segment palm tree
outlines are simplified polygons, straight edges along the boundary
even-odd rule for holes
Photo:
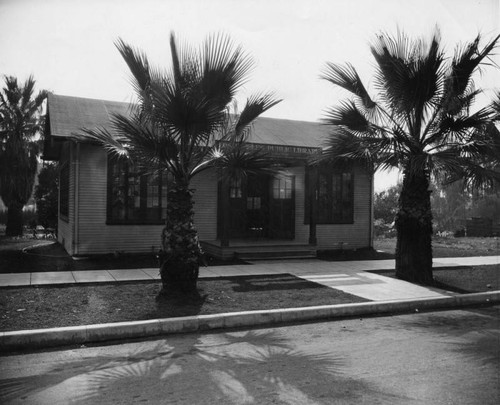
[[[432,284],[432,220],[429,185],[431,176],[446,183],[462,179],[467,187],[481,187],[499,180],[497,147],[500,137],[493,123],[499,116],[494,103],[473,110],[474,101],[481,91],[474,86],[473,76],[482,66],[487,65],[500,36],[481,47],[479,35],[469,43],[456,49],[452,58],[446,58],[441,46],[439,33],[437,29],[429,42],[422,39],[412,40],[402,33],[393,36],[383,33],[376,37],[371,46],[371,52],[375,60],[374,88],[378,91],[376,98],[372,98],[352,65],[327,63],[321,77],[351,93],[352,98],[328,110],[324,122],[332,127],[332,135],[326,143],[325,158],[338,163],[360,159],[376,169],[400,168],[404,176],[396,221],[397,238],[396,257],[396,277],[424,284]]]
[[[224,181],[264,169],[270,164],[263,154],[246,146],[245,141],[251,124],[259,115],[279,102],[268,94],[250,97],[239,115],[234,113],[235,94],[243,86],[253,62],[224,35],[213,35],[207,38],[201,49],[197,51],[186,45],[179,48],[173,32],[170,37],[171,55],[171,69],[164,71],[151,67],[145,54],[118,39],[116,45],[132,74],[132,80],[138,103],[127,116],[117,114],[112,117],[113,133],[102,129],[84,129],[85,136],[101,143],[111,153],[131,160],[145,169],[164,170],[170,175],[171,181],[168,187],[166,225],[162,232],[162,255],[160,271],[163,285],[162,293],[195,293],[201,252],[193,220],[193,191],[190,187],[190,181],[196,175],[211,168],[223,175]]]
[[[19,85],[17,78],[10,76],[5,76],[5,86],[0,92],[0,196],[8,209],[6,233],[7,236],[17,236],[23,234],[23,221],[22,210],[31,196],[37,169],[37,160],[40,143],[37,137],[42,129],[41,107],[47,95],[46,91],[41,91],[34,97],[35,80],[31,75],[23,85]]]

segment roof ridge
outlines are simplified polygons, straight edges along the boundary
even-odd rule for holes
[[[123,101],[96,98],[66,95],[53,93],[49,93],[49,97],[54,98],[80,100],[85,100],[97,102],[108,103],[114,103],[121,104],[129,106],[136,103]],[[321,122],[317,121],[297,120],[288,118],[268,117],[258,117],[257,120],[261,120],[262,119],[266,120],[287,121],[294,123],[314,124],[321,125]]]

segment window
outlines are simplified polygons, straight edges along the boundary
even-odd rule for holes
[[[230,183],[229,190],[229,194],[231,199],[238,198],[242,198],[242,183],[241,179],[232,179]]]
[[[309,199],[310,187],[316,185],[315,189],[317,201],[316,214],[316,224],[353,223],[353,175],[351,171],[334,171],[331,167],[323,166],[318,169],[317,178],[313,178],[312,170],[306,173],[305,219],[305,223],[309,223],[309,211],[310,203]]]
[[[108,161],[108,200],[107,198],[108,210],[107,215],[109,223],[113,223],[122,224],[126,223],[147,224],[158,224],[163,223],[166,216],[167,198],[167,175],[163,172],[147,175],[141,174],[136,166],[126,161],[110,158]]]
[[[273,180],[273,199],[292,199],[292,178],[290,177],[280,176],[282,177],[275,177]]]
[[[59,188],[59,211],[61,219],[68,221],[69,211],[69,187],[70,175],[69,164],[66,163],[62,166],[60,171]]]

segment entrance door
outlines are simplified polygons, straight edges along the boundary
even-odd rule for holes
[[[269,194],[269,176],[262,176],[250,175],[246,178],[232,181],[229,187],[229,230],[229,238],[242,238],[263,237],[267,236],[268,230]]]
[[[228,238],[259,238],[292,239],[294,235],[295,207],[294,184],[294,177],[281,175],[276,177],[272,177],[268,175],[249,175],[246,179],[235,180],[230,183],[228,191],[229,195],[227,208],[228,222]],[[221,215],[219,215],[219,225],[221,225]],[[218,206],[222,208],[221,199]],[[222,230],[219,226],[219,236]]]
[[[265,175],[250,175],[247,177],[246,198],[246,237],[253,238],[268,237],[268,224],[269,202],[269,176]]]
[[[271,183],[269,210],[269,237],[277,239],[294,239],[295,223],[295,177],[286,175],[280,175],[272,178]]]

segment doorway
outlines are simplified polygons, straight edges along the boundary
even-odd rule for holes
[[[239,238],[258,239],[262,238],[279,239],[294,239],[295,209],[295,181],[294,176],[286,175],[250,175],[243,179],[234,180],[229,184],[228,195],[223,197],[228,198],[228,238]],[[222,214],[219,210],[219,235]],[[219,190],[219,207],[222,207],[221,202],[222,197]]]

